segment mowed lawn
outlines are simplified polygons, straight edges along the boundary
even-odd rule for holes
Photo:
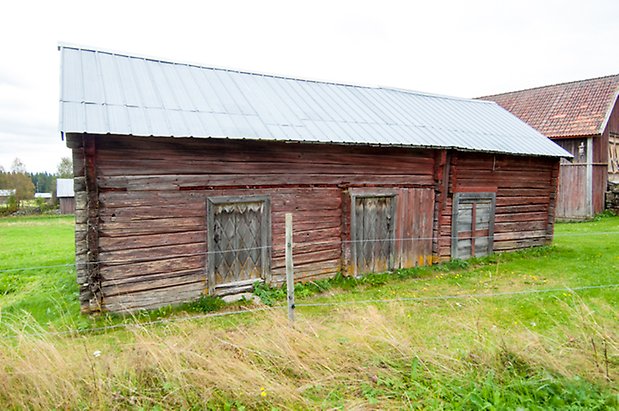
[[[60,326],[64,318],[69,316],[76,320],[79,310],[74,265],[74,216],[35,216],[30,217],[0,218],[0,308],[3,314],[3,322],[9,322],[14,318],[21,320],[31,316],[39,324]]]
[[[370,409],[614,409],[618,406],[619,344],[619,217],[609,217],[586,223],[557,224],[555,245],[513,254],[498,254],[486,259],[370,276],[362,280],[342,279],[297,287],[297,320],[293,328],[287,322],[283,308],[243,313],[250,305],[223,308],[241,314],[190,320],[183,310],[160,310],[154,314],[130,316],[80,316],[73,267],[73,217],[0,218],[0,408],[187,409]],[[45,334],[122,323],[134,325],[78,335]],[[281,291],[262,290],[264,300],[276,306],[283,303]],[[135,326],[154,317],[165,320],[152,326]]]

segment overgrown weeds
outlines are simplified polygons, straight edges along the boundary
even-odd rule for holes
[[[500,327],[477,312],[486,308],[480,301],[461,309],[454,306],[451,316],[439,316],[426,304],[392,304],[382,307],[373,306],[337,308],[324,315],[302,314],[294,326],[290,326],[283,311],[274,309],[254,316],[253,321],[231,326],[212,321],[172,323],[152,328],[135,327],[113,334],[75,338],[23,335],[0,341],[0,405],[6,408],[48,409],[69,408],[114,409],[138,408],[153,409],[262,409],[355,408],[362,407],[427,409],[528,408],[610,409],[618,405],[614,383],[619,371],[616,308],[602,304],[594,309],[576,297],[572,304],[561,304],[571,321],[567,324],[561,323],[543,333],[524,326]],[[606,346],[606,357],[602,355],[601,346]]]

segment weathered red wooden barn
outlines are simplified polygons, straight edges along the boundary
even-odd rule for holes
[[[204,294],[222,295],[250,289],[257,280],[277,284],[284,280],[284,213],[293,212],[295,277],[301,282],[342,273],[355,274],[423,265],[452,258],[464,258],[546,244],[552,239],[559,158],[570,154],[494,103],[425,94],[416,92],[302,80],[189,65],[66,46],[62,47],[61,130],[73,152],[76,202],[76,257],[83,310],[137,310],[192,300]]]
[[[589,218],[604,210],[604,196],[607,189],[607,181],[619,182],[619,74],[604,77],[547,86],[484,97],[482,99],[494,101],[554,141],[572,154],[574,158],[570,161],[564,160],[561,166],[556,216],[561,219],[578,219]]]

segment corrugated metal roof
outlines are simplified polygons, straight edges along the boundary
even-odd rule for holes
[[[460,150],[561,157],[571,157],[568,153],[526,124],[493,102],[463,99],[395,89],[379,88],[303,80],[177,63],[69,46],[61,46],[61,61],[60,130],[64,133],[116,134],[142,136],[238,138],[283,141],[441,148],[451,148]]]
[[[57,191],[56,195],[58,198],[69,197],[74,197],[74,179],[57,179]]]

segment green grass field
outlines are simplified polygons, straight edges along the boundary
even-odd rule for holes
[[[513,254],[498,254],[485,259],[369,276],[361,280],[342,278],[297,287],[297,322],[290,328],[282,308],[188,321],[186,310],[198,311],[220,306],[211,301],[129,317],[111,316],[88,317],[80,315],[73,269],[73,217],[0,218],[0,408],[188,409],[387,409],[615,409],[619,406],[617,384],[619,369],[619,288],[611,287],[619,282],[619,217],[609,217],[586,223],[557,224],[555,245]],[[127,327],[72,336],[45,333],[128,323]],[[280,290],[260,289],[263,300],[276,306],[284,301]],[[138,323],[162,317],[167,322],[138,327]],[[235,311],[252,308],[243,304],[222,309]],[[558,289],[554,292],[532,293],[528,291]],[[440,296],[461,296],[449,299],[431,299]],[[607,288],[577,289],[597,285]],[[303,307],[304,303],[324,305]]]

